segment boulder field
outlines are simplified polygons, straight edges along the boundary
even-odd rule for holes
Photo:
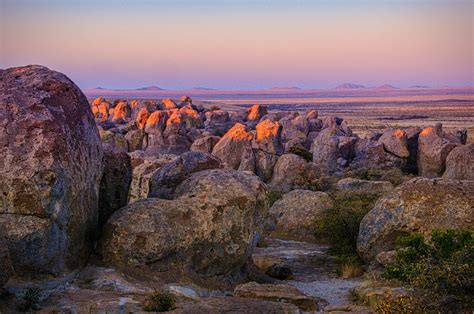
[[[361,137],[353,132],[347,121],[335,116],[320,116],[317,110],[282,112],[273,112],[263,105],[244,106],[238,111],[225,111],[215,106],[207,108],[184,95],[181,99],[139,100],[97,98],[89,101],[75,84],[64,75],[41,66],[27,66],[0,71],[0,288],[16,294],[24,288],[21,283],[47,281],[75,275],[72,286],[65,285],[41,295],[43,304],[53,311],[71,310],[68,303],[81,304],[87,309],[106,298],[107,307],[97,307],[105,311],[123,309],[114,303],[133,299],[131,311],[140,310],[134,298],[149,292],[149,281],[155,286],[172,288],[187,298],[178,311],[191,313],[222,310],[237,311],[248,309],[257,311],[292,312],[321,310],[325,301],[301,292],[297,286],[305,291],[332,294],[334,290],[311,286],[317,280],[279,282],[302,274],[301,268],[312,267],[316,255],[319,263],[329,260],[314,233],[314,222],[334,208],[334,193],[353,193],[381,197],[361,221],[357,243],[358,254],[368,263],[381,260],[393,250],[395,237],[415,231],[425,234],[437,228],[474,229],[474,144],[466,143],[466,130],[446,133],[440,124],[424,128],[388,129],[371,132]],[[277,259],[288,261],[296,256],[301,260],[292,274],[292,265],[281,264]],[[197,294],[198,289],[217,287],[228,289]],[[81,280],[89,283],[93,289],[78,287]],[[10,310],[0,300],[0,312]],[[265,236],[274,244],[265,249]],[[275,252],[275,247],[285,247],[292,250]],[[95,289],[103,290],[96,296],[90,292]],[[252,257],[259,250],[267,253]]]

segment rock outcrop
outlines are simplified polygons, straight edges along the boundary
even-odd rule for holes
[[[314,224],[317,219],[323,216],[324,212],[332,209],[332,203],[331,199],[326,193],[307,190],[293,190],[274,203],[270,210],[270,218],[272,226],[271,235],[275,237],[303,241],[315,241],[314,234]]]
[[[474,143],[469,145],[464,145],[454,148],[448,155],[446,159],[446,168],[442,178],[452,179],[465,180],[474,180]]]
[[[444,138],[443,137],[441,126],[431,127],[423,129],[419,136],[418,143],[418,173],[420,176],[432,178],[442,176],[445,170],[446,164],[446,158],[453,148],[457,146],[457,144]]]
[[[237,123],[225,134],[213,148],[212,154],[218,157],[227,167],[238,170],[246,167],[245,162],[253,158],[252,143],[253,138],[252,134],[248,133],[245,128],[245,125]],[[254,169],[247,169],[252,171]]]
[[[274,189],[283,192],[287,192],[293,189],[310,187],[319,177],[319,169],[313,163],[309,163],[303,158],[294,154],[285,154],[280,156],[273,170],[273,175],[269,184]]]
[[[208,278],[216,276],[227,276],[239,270],[247,261],[256,242],[268,211],[265,186],[256,176],[243,172],[216,169],[202,171],[191,176],[177,187],[175,200],[167,200],[150,198],[132,203],[115,213],[109,220],[104,229],[104,235],[100,243],[100,251],[104,259],[119,267],[123,266],[130,271],[149,272],[154,276],[165,277],[167,272],[175,281],[177,276],[185,276],[189,278],[195,276],[204,276]]]
[[[375,206],[363,219],[360,225],[357,247],[359,254],[366,260],[371,260],[380,252],[393,250],[395,241],[398,236],[412,232],[420,232],[428,235],[432,229],[461,228],[474,229],[474,182],[440,179],[415,178],[401,185],[394,190],[378,200]]]
[[[196,152],[186,152],[175,160],[162,167],[152,175],[149,181],[149,190],[148,197],[156,197],[164,199],[172,199],[174,196],[174,192],[177,186],[194,173],[205,170],[219,168],[221,167],[221,163],[218,158],[208,153]]]
[[[57,274],[81,266],[88,256],[92,248],[92,243],[97,232],[98,200],[99,183],[102,173],[102,150],[98,132],[88,101],[77,86],[64,75],[40,66],[28,66],[0,71],[0,153],[2,157],[0,161],[0,229],[4,229],[9,245],[10,256],[16,273],[23,275]]]
[[[393,186],[390,182],[386,181],[374,181],[364,180],[352,178],[345,178],[338,181],[336,185],[338,190],[348,192],[362,194],[372,194],[381,195],[385,193],[389,192],[393,190]]]

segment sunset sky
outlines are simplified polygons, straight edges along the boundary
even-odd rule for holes
[[[473,36],[474,10],[472,1],[440,0],[359,1],[355,0],[259,1],[197,1],[107,0],[102,1],[50,0],[0,0],[0,68],[32,64],[40,64],[65,73],[81,87],[133,88],[151,85],[172,89],[190,88],[199,86],[224,89],[253,89],[277,86],[297,86],[305,88],[325,88],[348,82],[370,85],[391,84],[403,87],[414,85],[447,86],[473,86],[474,40]]]

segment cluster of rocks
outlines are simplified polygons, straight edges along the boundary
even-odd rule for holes
[[[327,178],[342,177],[356,170],[396,171],[421,175],[428,178],[416,178],[395,188],[388,182],[342,179],[335,185],[339,190],[361,191],[383,195],[361,224],[358,246],[361,256],[368,260],[393,248],[394,237],[405,232],[417,231],[426,232],[434,228],[453,227],[473,227],[474,144],[466,145],[466,132],[444,133],[440,124],[431,128],[389,129],[359,138],[341,118],[333,117],[319,118],[316,109],[305,112],[269,112],[265,106],[256,105],[244,110],[229,112],[216,108],[206,109],[185,96],[179,101],[122,100],[110,101],[99,97],[90,103],[75,84],[62,74],[40,66],[0,70],[0,205],[0,288],[13,276],[28,278],[63,275],[83,265],[94,250],[105,263],[134,274],[167,281],[176,280],[203,282],[210,278],[235,282],[252,267],[250,256],[263,231],[273,236],[306,241],[314,241],[312,222],[333,206],[328,194],[313,190]],[[293,303],[306,310],[315,310],[314,301],[285,286],[277,287],[249,284],[234,291],[239,298],[257,294],[266,301],[281,297],[283,288]],[[271,190],[287,193],[270,208],[268,196]]]

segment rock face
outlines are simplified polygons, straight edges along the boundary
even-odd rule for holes
[[[194,173],[205,170],[219,168],[221,164],[220,160],[216,157],[208,153],[196,152],[188,152],[181,155],[180,157],[159,169],[150,179],[149,184],[149,192],[148,197],[156,197],[164,199],[173,199],[175,189],[178,185]]]
[[[269,184],[275,189],[283,192],[287,192],[295,188],[302,188],[310,186],[318,177],[318,169],[313,163],[309,163],[301,157],[294,154],[283,154],[278,160],[273,170],[273,176]]]
[[[130,156],[126,153],[121,152],[117,153],[110,151],[106,151],[104,155],[104,169],[101,181],[100,180],[99,201],[99,212],[98,217],[99,221],[99,225],[103,225],[112,214],[119,209],[127,205],[128,197],[128,193],[132,178],[132,168]]]
[[[190,150],[192,151],[196,151],[208,153],[211,153],[215,145],[219,142],[220,138],[220,137],[210,135],[212,136],[206,136],[195,140],[191,146]]]
[[[274,225],[271,235],[276,237],[304,241],[314,241],[314,222],[318,217],[322,216],[323,212],[332,209],[332,202],[329,196],[325,193],[306,190],[294,190],[286,194],[273,205],[270,210],[271,219]]]
[[[195,274],[208,277],[219,276],[226,276],[241,268],[248,259],[259,234],[268,211],[265,186],[256,176],[243,172],[217,169],[202,171],[193,175],[177,187],[175,200],[151,199],[141,200],[130,204],[113,215],[104,228],[104,235],[99,246],[104,259],[118,266],[122,266],[140,271],[150,271],[157,276],[164,276],[164,272],[170,271],[175,278],[178,274],[190,275]]]
[[[455,148],[451,151],[447,157],[446,162],[446,169],[443,175],[443,178],[451,179],[466,180],[474,180],[474,143],[469,145],[463,145]]]
[[[237,286],[234,291],[234,296],[238,297],[258,299],[269,301],[275,301],[294,304],[304,311],[315,311],[317,308],[315,300],[309,296],[306,295],[293,286],[285,284],[273,285],[275,284],[259,284],[254,282],[242,284]]]
[[[245,158],[249,159],[253,155],[251,141],[252,143],[253,136],[245,130],[245,125],[238,123],[236,123],[219,141],[213,148],[212,154],[216,156],[228,167],[234,169],[242,169]]]
[[[281,155],[283,152],[283,148],[281,136],[282,129],[281,125],[277,122],[273,122],[270,120],[265,120],[256,125],[256,136],[255,141],[259,149],[268,153],[276,155]]]
[[[129,194],[129,199],[128,199],[130,203],[148,197],[149,189],[149,182],[151,178],[156,172],[159,168],[179,158],[179,156],[175,155],[161,155],[159,156],[147,156],[140,158],[132,159],[132,180],[130,185]],[[136,163],[134,166],[134,162]]]
[[[248,109],[247,114],[247,120],[250,121],[254,121],[258,122],[261,118],[267,114],[267,108],[266,106],[258,105],[254,105]]]
[[[8,246],[3,229],[0,229],[0,290],[2,289],[4,285],[8,282],[9,278],[13,275],[13,268],[11,262],[9,253]]]
[[[359,233],[357,246],[359,254],[366,260],[371,260],[380,252],[394,250],[394,242],[398,236],[412,232],[429,233],[432,229],[461,228],[473,229],[474,225],[474,182],[440,179],[415,178],[399,186],[392,192],[378,200],[375,206],[362,220]]]
[[[408,158],[410,154],[408,149],[407,138],[407,134],[402,130],[398,129],[394,130],[388,129],[382,135],[379,139],[378,142],[383,144],[385,150],[401,158]]]
[[[99,183],[102,172],[102,151],[99,136],[89,104],[86,98],[75,84],[62,74],[40,66],[30,66],[0,70],[0,153],[2,157],[0,161],[0,227],[6,231],[12,262],[17,273],[35,275],[46,273],[56,274],[80,266],[88,256],[97,230],[98,200]]]
[[[343,191],[358,193],[367,194],[382,194],[393,190],[393,186],[390,182],[386,181],[375,181],[363,180],[351,178],[345,178],[338,181],[336,185],[337,189]]]
[[[418,143],[418,175],[431,178],[443,176],[446,164],[446,158],[452,149],[457,146],[457,144],[443,138],[441,127],[435,128],[430,127],[423,129],[419,136]]]

